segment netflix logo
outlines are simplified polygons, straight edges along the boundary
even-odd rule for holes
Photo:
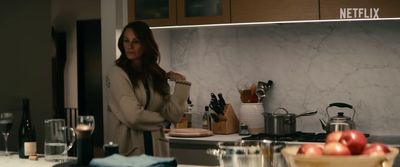
[[[340,19],[378,19],[379,17],[379,8],[340,8]]]

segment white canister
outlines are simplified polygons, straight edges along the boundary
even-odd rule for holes
[[[264,132],[264,118],[262,114],[264,111],[264,109],[262,103],[241,103],[239,116],[240,118],[240,122],[248,125],[248,128],[251,134],[265,133]]]

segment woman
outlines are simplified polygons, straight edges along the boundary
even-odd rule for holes
[[[143,22],[138,21],[129,23],[124,29],[118,41],[118,47],[121,52],[121,55],[116,62],[107,78],[109,122],[109,130],[111,140],[119,144],[120,153],[126,155],[133,155],[144,154],[158,156],[168,156],[168,142],[165,138],[163,127],[167,122],[177,123],[187,108],[186,100],[189,98],[189,92],[191,83],[187,81],[183,75],[173,72],[166,73],[159,65],[160,55],[158,47],[152,33],[147,24]],[[176,82],[174,92],[171,96],[167,79],[171,80]]]

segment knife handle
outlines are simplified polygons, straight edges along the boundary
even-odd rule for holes
[[[212,99],[218,100],[215,94],[214,93],[210,93],[212,94],[210,95]]]
[[[226,103],[222,95],[222,93],[219,93],[218,96],[220,104],[224,107],[225,107]]]

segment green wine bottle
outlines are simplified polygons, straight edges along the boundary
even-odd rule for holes
[[[19,153],[19,157],[22,158],[27,158],[31,155],[36,155],[37,149],[36,139],[36,135],[34,127],[32,122],[31,121],[30,116],[29,99],[27,98],[23,98],[22,103],[22,116],[21,123],[19,129],[19,149],[18,147]]]

